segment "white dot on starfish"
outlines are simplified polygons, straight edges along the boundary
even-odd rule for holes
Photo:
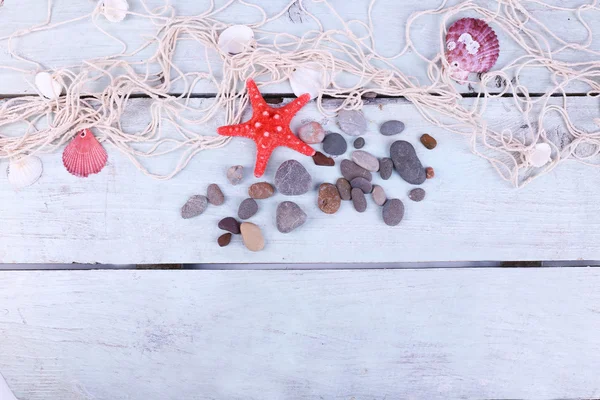
[[[264,116],[268,116],[269,115],[268,111],[264,111],[263,114]]]
[[[256,129],[257,127],[258,129],[261,125],[261,123],[257,122],[255,124]]]
[[[291,135],[287,135],[287,139],[290,139],[291,137]]]
[[[270,136],[269,135],[269,132],[266,132],[265,130],[264,135],[266,137]]]
[[[278,126],[276,127],[277,131],[281,132],[282,131],[282,127],[280,126]]]
[[[275,119],[279,119],[280,117],[280,115],[279,114],[275,114],[274,117]]]
[[[267,147],[267,146],[263,144],[263,145],[260,146],[264,149],[268,148]]]
[[[236,126],[235,129],[235,131],[239,131],[239,127]]]
[[[255,95],[254,98],[257,99],[259,98],[259,95]]]

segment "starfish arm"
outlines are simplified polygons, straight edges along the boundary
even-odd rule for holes
[[[253,110],[255,114],[260,110],[261,111],[269,107],[262,96],[256,84],[253,79],[247,79],[247,87],[249,99],[251,103]]]
[[[236,125],[222,126],[217,129],[217,134],[224,136],[236,136],[240,137],[253,138],[254,134],[250,127],[249,123],[243,123]]]
[[[259,144],[257,142],[257,153],[255,167],[254,175],[258,178],[262,176],[265,171],[270,157],[275,147],[271,146],[268,146],[264,148]]]
[[[308,94],[304,94],[299,97],[288,104],[280,108],[286,115],[291,117],[292,116],[296,113],[305,105],[310,101],[310,95]]]
[[[284,145],[289,148],[301,153],[307,156],[312,156],[317,152],[313,148],[302,141],[292,134],[291,136]]]

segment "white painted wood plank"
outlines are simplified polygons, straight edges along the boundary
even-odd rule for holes
[[[347,201],[336,215],[325,215],[316,207],[316,192],[292,198],[281,195],[260,202],[260,212],[251,220],[262,227],[267,241],[266,249],[258,253],[247,252],[237,236],[228,248],[218,248],[216,238],[221,234],[216,223],[223,217],[234,215],[250,184],[259,180],[250,177],[256,152],[253,142],[238,138],[222,149],[207,151],[196,156],[185,170],[170,181],[156,181],[140,173],[128,159],[108,145],[109,165],[99,174],[83,180],[69,175],[62,165],[60,153],[43,155],[44,175],[37,184],[16,193],[7,183],[5,174],[0,174],[0,263],[105,263],[120,264],[187,263],[307,263],[531,260],[600,260],[600,214],[597,209],[599,169],[572,162],[565,163],[521,190],[516,190],[500,178],[488,162],[471,154],[466,138],[431,127],[424,122],[411,104],[399,100],[365,106],[365,113],[370,122],[366,149],[379,157],[386,156],[390,144],[399,137],[385,137],[377,133],[378,126],[390,117],[399,116],[406,122],[407,129],[401,137],[414,142],[424,164],[435,167],[436,177],[422,185],[429,194],[423,203],[408,201],[407,194],[411,187],[394,174],[388,182],[375,177],[373,182],[382,184],[389,196],[403,199],[406,208],[405,219],[398,227],[384,226],[380,209],[369,200],[368,210],[361,215]],[[301,161],[312,175],[315,187],[324,182],[334,182],[340,175],[338,158],[336,167],[316,167],[311,160],[284,147],[275,151],[263,180],[272,181],[277,167],[286,159],[295,158]],[[220,184],[228,198],[224,206],[208,208],[202,216],[188,220],[180,219],[180,208],[191,195],[205,192],[207,185],[214,182]],[[282,234],[275,229],[275,211],[277,203],[292,199],[309,214],[308,222],[294,233]],[[597,99],[573,98],[574,123],[586,130],[594,128],[592,118],[597,116]],[[502,99],[489,105],[492,126],[518,130],[520,121],[508,122],[513,99]],[[127,129],[142,129],[148,110],[148,100],[137,99],[133,103]],[[244,184],[234,187],[227,183],[225,170],[234,163],[246,166],[248,174]],[[179,155],[174,154],[146,162],[153,171],[166,172],[173,168]],[[295,130],[305,119],[322,118],[312,103],[301,111],[291,125]],[[427,131],[438,139],[439,145],[434,151],[425,150],[418,142],[418,136]],[[218,117],[212,125],[202,126],[202,133],[211,133],[220,122]],[[546,129],[559,132],[562,125],[550,123]],[[335,121],[329,121],[325,128],[336,130]],[[194,99],[194,106],[209,100]]]
[[[41,63],[43,67],[52,69],[80,65],[83,60],[109,56],[121,51],[121,44],[108,38],[89,19],[16,39],[12,45],[19,55]],[[379,0],[373,9],[375,28],[376,50],[387,57],[397,54],[405,45],[404,28],[409,16],[416,11],[438,8],[441,0],[425,0],[399,5],[396,0]],[[44,22],[46,18],[46,3],[38,0],[24,0],[5,4],[0,11],[0,37]],[[556,33],[564,40],[585,43],[587,33],[572,13],[551,10],[538,4],[526,4],[541,22],[551,27],[562,27]],[[143,42],[143,35],[154,34],[154,28],[145,18],[130,16],[123,23],[110,23],[101,16],[97,20],[98,26],[127,43],[129,50],[137,49]],[[18,72],[2,71],[3,83],[0,92],[6,94],[36,93],[26,82],[33,79],[34,65],[11,58],[7,50],[7,43],[0,44],[0,64],[32,71],[29,75]],[[412,37],[418,51],[427,57],[432,57],[440,50],[439,33],[441,16],[430,16],[416,21]],[[268,30],[301,35],[309,30],[319,28],[315,22],[298,13],[298,7],[293,7],[290,11],[264,27]],[[203,58],[204,49],[195,42],[188,41],[178,46],[174,62],[183,72],[208,71]],[[55,0],[52,23],[70,20],[91,13],[96,5],[95,1],[81,1]],[[331,0],[331,4],[345,20],[356,19],[367,23],[368,0],[353,1]],[[227,23],[252,23],[260,21],[261,17],[257,9],[238,3],[216,17]],[[408,75],[417,78],[423,86],[427,84],[427,65],[412,53],[393,61]],[[304,1],[305,7],[322,21],[326,29],[339,29],[343,28],[324,2]],[[502,32],[498,32],[502,49],[497,68],[502,68],[525,53],[518,48],[514,41]],[[549,80],[539,68],[521,75],[522,83],[528,87],[530,93],[543,93],[548,89]],[[179,15],[198,15],[209,7],[209,0],[177,0],[171,2]],[[259,2],[269,16],[276,15],[289,4],[290,0],[266,0]],[[570,51],[556,56],[559,60],[580,62],[594,60],[596,56]],[[585,11],[584,16],[594,31],[599,34],[600,11]],[[292,93],[287,82],[267,89],[273,93]],[[214,93],[214,87],[201,82],[196,88],[197,93]],[[141,61],[151,56],[156,49],[150,48],[131,59]],[[132,12],[145,13],[141,2],[130,1]],[[590,90],[584,86],[573,85],[566,88],[566,92],[580,92]],[[211,64],[216,71],[220,69],[218,55],[210,54]],[[593,40],[590,46],[592,50],[600,51],[600,40]],[[148,1],[150,7],[165,4],[162,0]],[[586,0],[570,1],[569,6],[584,5]],[[478,4],[493,6],[493,2],[481,1]],[[223,5],[226,0],[217,0],[216,7]],[[450,0],[447,5],[457,4],[459,0]],[[468,87],[461,87],[461,91],[468,92]],[[561,1],[554,1],[554,5],[562,5]],[[463,16],[473,16],[466,12]]]
[[[278,271],[112,271],[0,272],[0,370],[20,400],[49,400],[112,399],[117,400],[226,399],[417,399],[480,398],[516,399],[597,398],[600,394],[597,372],[600,367],[599,269],[533,269],[316,271],[304,272]]]

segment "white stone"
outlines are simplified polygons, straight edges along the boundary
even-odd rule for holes
[[[55,99],[59,97],[62,91],[62,85],[53,78],[50,73],[46,72],[41,72],[35,75],[35,84],[39,92],[45,97],[49,99]]]
[[[551,152],[552,150],[549,144],[545,143],[537,143],[534,148],[528,155],[528,160],[530,165],[534,167],[542,167],[551,161]]]
[[[129,5],[127,0],[103,0],[103,13],[106,19],[112,22],[119,22],[124,20],[126,16],[129,9]]]
[[[224,30],[219,36],[218,41],[218,47],[225,53],[233,55],[241,53],[251,48],[254,38],[254,34],[251,28],[245,25],[233,25]]]

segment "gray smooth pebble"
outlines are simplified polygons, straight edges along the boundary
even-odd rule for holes
[[[392,159],[390,158],[383,158],[379,160],[379,171],[380,175],[383,180],[387,180],[391,177],[393,170],[394,165]]]
[[[248,219],[255,215],[258,211],[258,205],[255,200],[251,198],[246,198],[248,199],[243,200],[240,205],[238,211],[238,217],[243,220]]]
[[[352,188],[350,182],[344,178],[339,178],[336,183],[336,186],[342,200],[351,200],[351,192]]]
[[[305,223],[307,218],[307,214],[295,203],[290,201],[284,201],[278,205],[276,212],[276,221],[277,229],[282,233],[288,233],[299,227]]]
[[[426,193],[424,189],[420,188],[414,188],[416,189],[412,189],[409,193],[409,198],[413,201],[418,202],[422,201],[425,197]]]
[[[338,133],[330,132],[325,137],[323,141],[323,151],[328,154],[336,156],[344,154],[347,150],[347,145],[346,141],[343,136]]]
[[[391,120],[382,124],[380,128],[380,132],[382,135],[389,136],[395,135],[400,133],[405,129],[405,125],[403,122],[395,120]]]
[[[350,183],[353,189],[354,188],[358,188],[362,190],[365,194],[371,193],[373,186],[369,181],[364,178],[360,177],[358,177],[353,179]]]
[[[426,179],[426,174],[425,169],[419,159],[413,146],[409,142],[400,140],[393,143],[390,149],[390,156],[394,164],[396,170],[405,181],[411,184],[418,185],[422,184]]]
[[[337,121],[340,128],[343,132],[351,136],[358,136],[362,135],[366,132],[367,126],[367,122],[364,115],[362,111],[354,110],[342,110],[338,112],[338,119]]]
[[[351,192],[353,205],[356,210],[356,211],[361,212],[361,213],[365,211],[367,207],[367,203],[366,198],[362,190],[358,188],[353,188]]]
[[[353,152],[351,157],[354,162],[361,167],[371,172],[377,172],[379,169],[379,161],[376,157],[369,153],[365,151],[361,150],[357,150]]]
[[[401,200],[397,199],[389,199],[384,205],[382,210],[382,214],[384,222],[389,226],[395,226],[399,224],[403,218],[404,214],[404,205]]]
[[[182,218],[187,219],[195,217],[202,214],[207,208],[208,204],[208,200],[206,196],[200,195],[191,196],[181,209],[181,214]]]
[[[357,149],[362,149],[365,145],[365,139],[361,137],[360,137],[356,139],[355,139],[353,143],[354,148]]]
[[[239,165],[237,165],[229,168],[227,172],[227,178],[232,185],[237,185],[242,181],[243,177],[243,166]]]
[[[384,205],[387,199],[384,189],[380,186],[378,185],[374,185],[373,187],[372,194],[372,198],[375,204],[379,206],[380,206]]]
[[[287,196],[293,196],[305,194],[312,188],[312,179],[310,175],[301,163],[295,160],[287,160],[281,164],[276,172],[274,182],[275,186],[280,193]]]
[[[340,169],[343,177],[349,181],[357,177],[362,177],[368,180],[368,181],[372,181],[372,174],[352,161],[348,160],[343,160],[340,164]]]
[[[224,194],[223,193],[220,188],[217,184],[212,184],[208,186],[207,191],[207,195],[208,201],[210,204],[218,206],[223,204],[225,200]]]

